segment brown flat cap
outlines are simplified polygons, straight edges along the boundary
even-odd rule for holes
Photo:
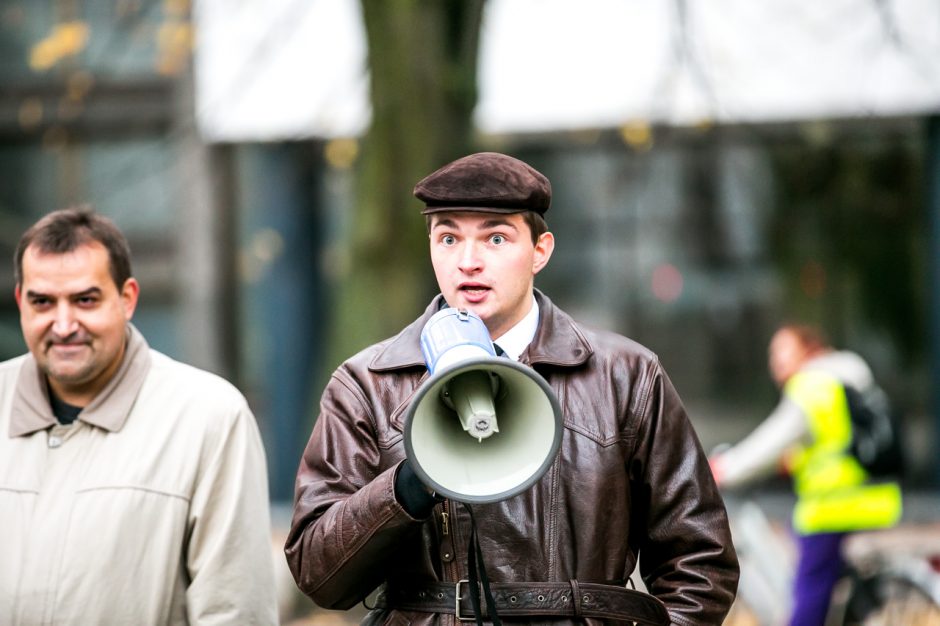
[[[414,189],[414,195],[426,204],[423,214],[447,211],[465,211],[503,213],[513,213],[530,210],[543,214],[549,209],[551,198],[551,184],[545,176],[521,160],[500,153],[483,152],[470,155],[449,163],[418,182]]]

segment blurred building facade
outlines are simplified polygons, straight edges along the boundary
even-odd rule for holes
[[[576,316],[635,338],[658,352],[685,401],[706,447],[740,437],[761,420],[777,399],[766,373],[766,345],[775,324],[790,318],[823,323],[836,341],[865,355],[906,414],[915,485],[937,484],[938,403],[934,393],[940,347],[929,342],[940,316],[935,303],[940,175],[937,126],[928,113],[778,122],[675,124],[639,121],[569,130],[488,131],[480,136],[480,148],[502,150],[527,160],[550,176],[555,192],[549,222],[559,239],[554,259],[536,283]],[[7,260],[21,231],[44,212],[87,201],[119,223],[130,239],[143,296],[135,321],[156,349],[226,376],[244,390],[260,422],[268,453],[273,499],[289,501],[296,465],[315,416],[311,414],[320,390],[311,385],[337,364],[324,362],[331,280],[341,273],[337,241],[349,215],[356,147],[355,137],[204,141],[191,63],[193,40],[191,9],[186,2],[33,2],[0,0],[0,230]],[[12,266],[0,267],[0,359],[23,352],[13,297]]]

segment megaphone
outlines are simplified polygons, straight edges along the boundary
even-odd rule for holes
[[[489,334],[482,320],[470,311],[448,307],[438,312],[426,323],[421,335],[421,347],[430,375],[416,393],[406,415],[404,443],[409,460],[419,479],[441,496],[465,503],[499,502],[526,490],[546,472],[553,462],[561,443],[563,419],[557,399],[546,381],[534,370],[508,358],[497,357]]]

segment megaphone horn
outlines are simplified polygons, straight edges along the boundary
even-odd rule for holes
[[[421,346],[430,375],[416,393],[406,415],[404,443],[409,460],[419,478],[439,495],[458,501],[471,503],[500,501],[526,490],[540,478],[551,465],[560,446],[563,420],[557,399],[546,381],[534,370],[510,359],[497,357],[488,332],[482,320],[470,311],[447,308],[438,312],[426,323],[421,335]]]

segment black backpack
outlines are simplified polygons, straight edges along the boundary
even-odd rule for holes
[[[887,396],[881,388],[874,385],[863,392],[845,385],[845,391],[851,419],[852,434],[849,451],[872,478],[898,478],[903,474],[904,466],[900,428],[900,421],[895,413]]]

